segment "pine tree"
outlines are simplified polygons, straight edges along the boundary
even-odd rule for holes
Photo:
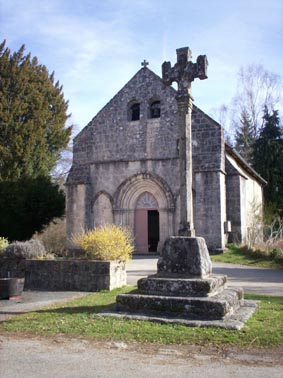
[[[244,110],[241,115],[240,121],[240,125],[236,131],[235,136],[235,148],[248,163],[251,163],[252,159],[253,149],[253,145],[255,140],[255,136],[253,130],[252,124],[249,116],[247,112]]]
[[[273,110],[271,115],[266,106],[264,109],[263,122],[259,137],[254,144],[253,161],[253,168],[268,182],[264,190],[264,197],[266,206],[274,208],[276,212],[283,212],[283,133],[278,111],[277,110]]]
[[[62,149],[66,147],[71,133],[71,127],[64,128],[68,117],[67,113],[68,103],[64,98],[60,84],[54,80],[54,73],[49,74],[47,68],[39,63],[36,57],[32,58],[30,54],[24,55],[25,48],[24,44],[17,52],[11,54],[9,49],[5,47],[5,40],[0,46],[0,74],[1,78],[0,85],[0,181],[9,180],[16,180],[22,177],[35,177],[49,174],[59,157]]]
[[[12,54],[3,41],[0,45],[0,236],[7,237],[11,240],[24,240],[30,238],[35,231],[40,231],[55,217],[60,217],[64,214],[65,206],[65,200],[64,193],[51,181],[50,174],[60,155],[61,150],[67,146],[71,132],[71,127],[66,127],[68,102],[64,100],[62,88],[54,79],[54,73],[49,74],[47,68],[39,63],[36,57],[32,58],[30,54],[24,55],[25,49],[24,45],[16,52]]]

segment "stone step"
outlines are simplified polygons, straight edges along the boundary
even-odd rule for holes
[[[243,295],[243,291],[240,289],[226,289],[223,292],[212,297],[183,297],[165,296],[138,294],[121,294],[116,297],[116,306],[118,312],[150,314],[160,314],[188,319],[219,320],[224,318],[225,316],[233,314],[240,306]]]
[[[158,275],[153,275],[146,278],[143,278],[138,281],[138,289],[141,294],[156,295],[160,295],[182,297],[186,296],[201,297],[211,296],[217,294],[221,292],[225,289],[225,285],[227,281],[227,276],[210,276],[209,278],[201,279],[193,278],[165,277],[161,277]]]

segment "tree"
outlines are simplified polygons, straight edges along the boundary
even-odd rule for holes
[[[70,140],[66,148],[65,148],[61,151],[59,160],[57,162],[56,166],[52,169],[51,174],[52,179],[61,187],[63,187],[66,180],[68,174],[71,168],[73,159],[73,140],[71,140]],[[76,134],[80,131],[78,125],[74,124],[72,127],[72,139],[73,139]]]
[[[249,120],[252,133],[252,138],[255,140],[259,133],[262,123],[262,111],[265,107],[270,111],[278,106],[280,99],[281,81],[279,76],[266,70],[262,65],[253,64],[241,68],[238,75],[238,87],[236,96],[232,99],[232,115],[231,120],[233,129],[236,131],[241,127],[241,119],[244,114]]]
[[[0,74],[1,78],[0,85],[0,181],[9,180],[14,181],[23,177],[37,177],[43,175],[48,175],[56,163],[60,155],[60,151],[67,146],[71,132],[71,127],[64,127],[68,117],[67,113],[68,103],[65,99],[58,81],[54,82],[54,73],[49,74],[47,68],[39,63],[36,57],[31,58],[30,54],[24,55],[25,45],[12,55],[9,49],[5,47],[5,40],[0,46]]]
[[[30,54],[24,56],[24,45],[16,52],[12,54],[3,41],[0,45],[0,186],[0,235],[5,236],[11,240],[25,240],[30,238],[35,231],[39,232],[55,217],[62,217],[65,209],[65,202],[64,193],[60,190],[58,185],[54,184],[49,176],[61,154],[68,144],[72,127],[64,127],[69,116],[67,114],[68,102],[64,100],[62,89],[58,82],[54,82],[54,73],[49,74],[47,68],[39,63],[36,57],[32,58]]]
[[[52,221],[53,217],[60,217],[64,214],[65,206],[65,197],[63,191],[59,190],[59,186],[53,183],[49,177],[39,176],[35,178],[21,178],[16,181],[0,181],[0,235],[6,237],[11,241],[18,240],[26,240],[32,237],[35,232],[39,232]]]
[[[224,130],[224,134],[225,142],[232,146],[233,145],[231,127],[229,120],[229,109],[227,105],[223,104],[219,107],[210,109],[210,113],[211,117],[218,121],[218,123],[222,126]]]
[[[248,114],[244,110],[241,115],[240,121],[240,125],[236,131],[235,134],[235,148],[248,163],[252,163],[253,145],[255,140],[251,121]]]
[[[266,207],[272,207],[277,212],[283,211],[283,133],[278,110],[273,110],[271,114],[266,105],[264,109],[263,124],[258,138],[254,144],[253,161],[253,168],[268,182],[264,190],[264,196]]]

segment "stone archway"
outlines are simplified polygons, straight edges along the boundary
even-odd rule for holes
[[[173,214],[175,209],[173,196],[169,187],[165,181],[156,175],[147,173],[143,174],[138,174],[131,177],[119,186],[114,196],[114,222],[117,224],[121,224],[129,227],[132,231],[133,236],[135,237],[135,211],[139,200],[144,201],[143,193],[147,193],[154,198],[157,204],[153,210],[158,210],[159,216],[159,228],[160,232],[159,237],[159,241],[157,251],[160,252],[167,237],[173,235],[174,226],[173,223]]]

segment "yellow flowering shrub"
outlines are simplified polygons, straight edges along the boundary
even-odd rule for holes
[[[130,229],[112,224],[110,225],[101,226],[93,230],[83,231],[72,238],[73,243],[80,247],[85,253],[87,258],[98,260],[117,260],[125,262],[129,260],[134,249]]]
[[[0,237],[0,253],[4,251],[4,250],[9,244],[8,239],[4,238],[5,237]]]

